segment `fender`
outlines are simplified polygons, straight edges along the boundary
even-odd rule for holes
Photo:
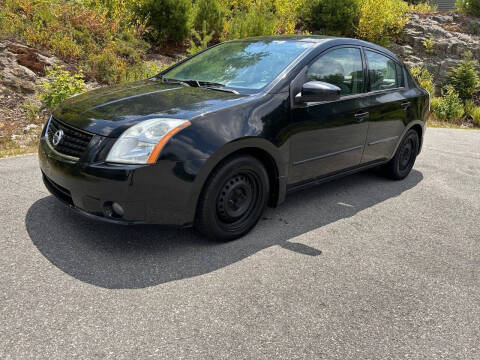
[[[264,138],[252,137],[248,137],[233,141],[224,145],[208,158],[203,164],[196,176],[194,187],[190,197],[190,204],[197,204],[201,193],[206,182],[212,171],[225,159],[235,153],[242,151],[248,152],[251,151],[261,151],[269,156],[272,160],[276,168],[276,178],[273,180],[277,182],[277,192],[274,207],[279,205],[285,200],[287,184],[289,150],[290,148],[288,141],[279,148]]]
[[[420,154],[423,144],[423,140],[426,129],[426,123],[420,120],[416,120],[411,122],[406,126],[398,140],[396,145],[390,158],[391,159],[394,157],[403,139],[407,132],[415,126],[418,125],[422,128],[422,134],[419,140],[420,140],[420,147],[418,153],[419,154]]]

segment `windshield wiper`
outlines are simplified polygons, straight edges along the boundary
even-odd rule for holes
[[[167,78],[163,78],[162,76],[162,82],[165,83],[180,84],[182,85],[191,87],[192,86],[196,87],[209,89],[218,91],[222,91],[232,93],[238,95],[239,93],[238,91],[225,87],[225,85],[220,83],[204,81],[192,80],[182,80]]]
[[[162,83],[176,84],[180,84],[188,87],[192,87],[191,86],[188,82],[181,80],[166,78],[162,77],[161,79]]]
[[[224,87],[208,86],[202,86],[202,88],[213,90],[226,92],[231,93],[238,95],[240,94],[239,92],[233,89],[228,88]]]
[[[225,87],[225,85],[221,83],[210,82],[206,81],[199,81],[198,83],[202,85],[201,87],[213,90],[222,91],[232,93],[237,95],[240,93],[239,92],[233,89]]]

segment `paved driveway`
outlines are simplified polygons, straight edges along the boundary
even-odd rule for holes
[[[95,222],[75,215],[48,194],[41,182],[35,155],[0,160],[0,359],[145,359],[149,358],[332,359],[480,358],[480,131],[428,129],[424,150],[411,174],[404,182],[393,182],[368,172],[297,193],[278,209],[270,209],[255,230],[247,238],[228,244],[217,244],[197,237],[189,230],[163,230],[153,226],[126,228]]]

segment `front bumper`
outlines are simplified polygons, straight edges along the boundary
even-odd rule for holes
[[[186,162],[178,162],[166,160],[153,165],[119,165],[102,162],[90,164],[66,158],[57,153],[51,147],[43,136],[40,141],[39,152],[39,160],[46,187],[52,194],[81,214],[97,219],[120,224],[157,224],[181,226],[188,226],[193,223],[198,195],[199,184],[195,183],[196,177],[193,169],[198,169],[202,165],[198,161]],[[111,214],[108,209],[113,202],[120,204],[124,210],[124,214],[120,217]]]

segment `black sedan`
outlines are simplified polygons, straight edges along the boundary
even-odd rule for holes
[[[198,232],[213,239],[230,240],[243,236],[254,227],[267,205],[276,206],[282,203],[288,193],[312,184],[316,184],[370,168],[382,166],[387,176],[399,180],[408,176],[421,149],[429,110],[429,95],[412,78],[404,64],[391,52],[374,44],[352,39],[305,36],[284,36],[247,39],[222,43],[177,64],[148,80],[99,89],[68,99],[54,111],[43,131],[39,151],[40,164],[45,184],[52,194],[80,213],[96,219],[122,224],[164,224],[195,227]]]

